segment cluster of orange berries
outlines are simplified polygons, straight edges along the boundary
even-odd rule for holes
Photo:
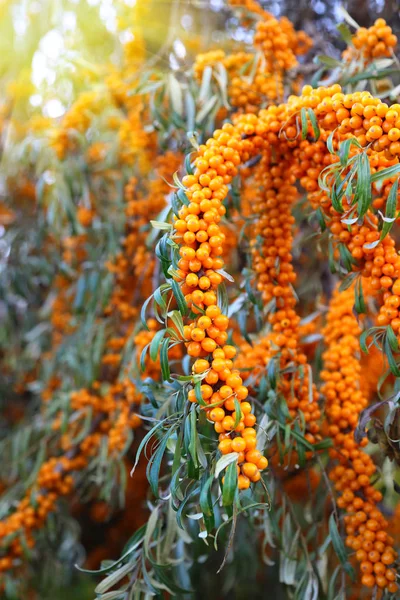
[[[229,78],[228,93],[229,101],[234,108],[251,112],[257,112],[261,106],[278,99],[283,99],[284,93],[285,73],[298,64],[297,56],[306,53],[312,45],[311,39],[302,31],[296,32],[292,24],[287,18],[283,17],[278,20],[269,13],[260,8],[256,3],[250,2],[247,9],[258,14],[259,18],[255,26],[254,45],[257,53],[238,52],[226,56],[224,50],[215,50],[197,56],[194,68],[195,77],[200,81],[202,77],[206,66],[214,67],[219,63],[224,66],[228,73]]]
[[[396,105],[389,107],[366,92],[345,95],[340,92],[338,86],[323,90],[319,88],[313,91],[306,86],[301,100],[292,96],[288,103],[293,105],[292,115],[301,108],[309,107],[314,110],[320,129],[320,139],[317,143],[306,140],[297,141],[295,121],[285,118],[288,113],[283,107],[274,107],[265,112],[261,111],[260,116],[268,125],[269,132],[266,137],[272,144],[277,145],[281,142],[275,138],[276,132],[280,131],[282,120],[285,124],[284,129],[293,158],[291,170],[307,192],[309,200],[314,208],[321,207],[327,218],[327,223],[337,243],[345,244],[355,261],[354,270],[361,270],[363,275],[371,279],[370,285],[373,290],[385,292],[385,304],[378,319],[378,325],[384,325],[393,320],[394,329],[398,330],[397,313],[391,309],[397,309],[397,300],[388,296],[397,296],[400,288],[396,281],[399,274],[400,261],[395,249],[395,241],[388,235],[380,242],[380,237],[378,217],[370,209],[361,225],[356,223],[350,225],[343,221],[343,215],[334,209],[327,193],[319,189],[318,180],[323,170],[338,161],[338,157],[330,154],[326,147],[327,136],[337,126],[337,136],[334,140],[337,149],[340,142],[355,136],[363,147],[371,141],[370,147],[366,150],[372,174],[396,164],[400,153],[400,144],[394,141],[397,136],[396,122],[400,114],[400,106]],[[381,209],[385,207],[393,178],[389,178],[382,190],[374,187],[379,196],[374,200],[373,207]],[[360,151],[355,148],[349,153],[351,157]],[[342,128],[346,118],[350,123]]]
[[[233,369],[233,359],[236,353],[235,347],[227,345],[229,321],[217,305],[216,289],[223,282],[223,276],[218,272],[224,265],[222,257],[225,237],[219,224],[226,210],[222,203],[228,192],[228,185],[238,171],[238,165],[249,157],[254,147],[262,146],[262,139],[255,137],[247,141],[237,134],[233,125],[226,124],[209,139],[205,145],[200,146],[193,175],[185,175],[182,181],[189,203],[181,207],[174,223],[174,240],[178,243],[180,257],[174,279],[179,282],[186,301],[196,318],[185,326],[184,332],[188,355],[196,359],[192,367],[194,376],[201,375],[204,382],[200,392],[205,405],[211,405],[206,411],[220,437],[219,449],[223,454],[238,451],[239,474],[238,485],[240,489],[247,489],[252,481],[257,481],[260,477],[259,471],[267,467],[267,461],[256,448],[255,416],[251,413],[251,405],[246,400],[248,393],[237,370]],[[189,392],[189,400],[196,403],[196,394],[194,389]],[[240,407],[240,414],[236,414],[235,399]]]
[[[93,392],[83,389],[71,393],[70,407],[81,418],[70,421],[67,432],[60,437],[60,450],[64,455],[49,458],[40,469],[34,486],[19,503],[14,512],[0,523],[0,540],[5,540],[0,546],[5,555],[0,560],[0,570],[7,570],[15,566],[13,560],[22,554],[21,534],[26,538],[29,548],[34,546],[33,531],[41,528],[49,513],[55,510],[58,498],[69,495],[74,487],[73,473],[86,468],[91,458],[98,454],[103,438],[107,438],[108,453],[110,457],[117,456],[123,451],[128,441],[130,432],[140,426],[142,422],[135,409],[142,399],[134,384],[128,377],[111,385],[106,385],[103,393],[99,393],[101,386],[100,382],[93,382]],[[73,441],[80,432],[89,410],[92,414],[93,422],[97,423],[94,431],[86,436],[77,447]],[[52,427],[54,431],[60,429],[63,416],[57,414]],[[8,543],[8,535],[20,533]]]
[[[35,486],[27,492],[24,498],[20,501],[11,515],[3,519],[0,523],[0,572],[9,570],[20,563],[20,559],[24,552],[24,544],[31,549],[35,546],[35,541],[33,536],[34,532],[42,527],[49,513],[54,511],[58,498],[69,494],[73,487],[73,480],[70,471],[83,468],[87,464],[78,457],[69,459],[63,456],[61,459],[51,458],[40,467]]]
[[[385,57],[391,57],[393,54],[393,50],[397,44],[397,38],[393,33],[391,28],[384,19],[380,18],[375,21],[374,25],[368,28],[360,27],[352,38],[352,43],[355,48],[349,47],[342,55],[349,61],[361,53],[366,62],[370,62],[373,59]]]
[[[282,76],[278,73],[271,74],[265,70],[265,66],[260,56],[244,52],[239,52],[226,55],[223,50],[217,50],[197,55],[194,67],[194,73],[197,80],[201,81],[205,68],[210,67],[216,69],[219,63],[226,69],[228,76],[228,96],[231,106],[238,110],[244,110],[248,112],[256,112],[263,103],[283,97],[284,88]]]
[[[151,160],[155,150],[155,135],[144,131],[142,126],[145,119],[144,114],[145,109],[143,100],[129,110],[126,118],[121,123],[119,130],[119,157],[122,164],[134,165],[135,161],[139,161],[140,170],[143,174],[150,171],[152,165]]]
[[[333,144],[337,148],[340,142],[350,138],[356,138],[360,145],[364,147],[370,144],[369,154],[384,151],[382,155],[374,157],[372,166],[377,168],[388,165],[385,160],[393,161],[399,154],[400,144],[396,144],[397,140],[397,131],[399,123],[400,105],[396,104],[389,106],[366,91],[346,94],[342,93],[340,85],[336,84],[329,87],[312,88],[305,85],[300,96],[290,96],[286,105],[268,108],[265,115],[260,111],[261,120],[267,119],[269,123],[274,123],[273,114],[277,116],[280,122],[278,133],[282,126],[288,140],[293,140],[293,146],[298,146],[298,115],[302,108],[309,108],[313,110],[319,125],[321,142],[326,142],[328,135],[336,129]],[[310,125],[309,130],[310,137],[314,136]],[[316,179],[311,175],[310,180]],[[333,161],[338,159],[333,157]]]
[[[287,71],[297,65],[297,60],[296,56],[306,53],[312,46],[312,40],[302,31],[296,33],[291,22],[285,16],[278,20],[267,12],[267,18],[258,22],[254,40],[255,46],[260,48],[266,63],[266,68],[267,72],[271,73]]]
[[[262,40],[267,42],[264,47],[266,58],[270,57],[271,62],[267,65],[270,72],[275,72],[277,68],[285,68],[285,63],[290,64],[288,68],[298,63],[291,61],[290,55],[298,56],[306,53],[312,47],[312,39],[303,31],[295,31],[292,23],[287,17],[282,17],[278,20],[270,13],[264,10],[256,0],[229,0],[229,3],[232,7],[244,10],[246,14],[252,13],[258,17],[263,22],[271,22],[270,26],[265,28],[268,33],[262,36]],[[275,65],[274,58],[284,61]],[[272,47],[276,49],[276,55],[271,51]]]
[[[330,477],[340,495],[337,501],[338,507],[348,512],[344,519],[347,536],[346,544],[355,551],[355,556],[360,565],[362,584],[368,587],[377,586],[392,593],[397,592],[396,573],[392,567],[397,555],[393,548],[394,539],[387,533],[388,522],[377,507],[383,495],[372,486],[371,480],[376,471],[371,456],[361,449],[368,443],[365,438],[359,445],[354,438],[354,433],[361,410],[367,405],[367,398],[363,393],[361,387],[362,376],[360,358],[359,337],[361,330],[356,318],[353,313],[354,293],[353,287],[340,293],[336,290],[330,303],[326,326],[322,332],[328,349],[323,353],[324,369],[320,372],[323,383],[321,390],[326,399],[326,412],[329,435],[334,439],[334,446],[330,453],[331,457],[340,463],[331,470]]]
[[[256,197],[258,201],[253,205],[256,218],[252,234],[253,269],[256,273],[257,289],[261,292],[264,305],[274,301],[274,306],[267,317],[272,331],[265,336],[257,348],[263,348],[263,361],[265,366],[275,355],[279,356],[279,370],[282,371],[291,363],[298,367],[306,365],[306,356],[299,349],[299,327],[300,319],[295,310],[296,301],[292,286],[297,281],[292,262],[293,227],[294,221],[291,210],[298,194],[294,185],[296,177],[287,175],[290,169],[284,158],[275,157],[275,162],[271,162],[271,157],[266,155],[264,160],[260,161],[261,182],[257,182],[261,191]],[[318,393],[313,385],[313,401],[309,400],[309,376],[307,370],[301,378],[298,373],[284,376],[279,382],[279,388],[285,395],[291,417],[295,418],[298,414],[298,409],[302,410],[306,422],[307,436],[310,442],[315,442],[315,435],[319,430],[320,411],[318,405]],[[246,366],[248,354],[253,352],[247,346],[242,351]]]

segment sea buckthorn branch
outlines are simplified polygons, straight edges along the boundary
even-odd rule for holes
[[[362,81],[364,89],[370,89],[374,96],[389,97],[394,85],[390,77],[396,74],[397,60],[393,50],[397,44],[397,39],[392,30],[383,19],[377,19],[372,27],[367,29],[363,27],[357,27],[356,32],[352,37],[348,27],[344,24],[340,28],[340,32],[348,47],[343,51],[341,61],[322,55],[316,57],[316,62],[322,65],[314,77],[320,85],[329,85],[335,81],[351,91]],[[350,17],[349,22],[352,27],[356,26],[354,20]],[[332,75],[327,74],[333,67]]]
[[[239,489],[245,489],[260,479],[260,469],[267,467],[267,462],[256,448],[255,417],[252,413],[250,404],[245,402],[248,392],[232,362],[237,350],[232,346],[227,344],[229,320],[217,304],[218,289],[224,278],[222,254],[225,235],[221,231],[219,223],[226,210],[222,203],[228,192],[228,185],[236,174],[238,165],[250,157],[250,153],[262,145],[261,137],[253,136],[250,141],[243,139],[233,126],[228,124],[215,132],[213,138],[199,148],[193,172],[183,178],[180,195],[185,201],[175,216],[172,240],[177,257],[172,259],[172,271],[164,266],[164,272],[171,273],[175,284],[171,284],[179,308],[184,307],[183,335],[189,356],[196,359],[192,367],[192,388],[188,394],[188,400],[200,405],[199,410],[204,412],[221,438],[219,448],[222,454],[238,453],[232,456],[240,465],[237,481]],[[248,134],[254,134],[254,130],[249,123],[245,127]],[[193,407],[190,412],[195,415],[197,410]]]
[[[323,332],[326,343],[326,349],[323,355],[324,365],[321,375],[323,382],[321,390],[326,399],[326,412],[329,431],[335,445],[329,452],[332,459],[340,463],[330,471],[330,477],[340,495],[336,505],[345,512],[346,545],[354,551],[362,574],[361,582],[368,587],[376,586],[391,593],[397,592],[396,573],[392,567],[397,555],[393,548],[394,539],[387,533],[388,523],[377,505],[382,499],[382,494],[372,486],[371,479],[377,470],[371,458],[362,448],[367,444],[366,438],[358,444],[354,438],[354,431],[357,425],[360,412],[364,409],[368,401],[362,390],[362,380],[359,339],[361,330],[353,311],[353,290],[350,288],[342,292],[335,291],[329,306],[326,325]]]

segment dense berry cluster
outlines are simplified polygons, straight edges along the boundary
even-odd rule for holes
[[[375,21],[374,25],[368,28],[360,27],[352,38],[352,45],[344,52],[344,56],[348,61],[360,55],[367,62],[379,58],[392,56],[395,47],[397,43],[397,38],[393,33],[391,27],[387,25],[384,19],[380,18]]]
[[[223,50],[215,50],[197,56],[194,68],[195,77],[200,81],[207,66],[218,69],[218,63],[226,69],[229,79],[228,95],[231,105],[237,110],[248,112],[255,112],[270,102],[283,100],[286,86],[293,86],[293,82],[289,82],[287,75],[289,71],[298,65],[297,57],[306,53],[312,45],[311,39],[302,31],[297,32],[290,21],[284,17],[278,20],[269,13],[260,9],[258,13],[260,17],[256,24],[253,44],[256,51],[254,54],[246,52],[239,52],[226,55]],[[292,89],[297,89],[296,78],[295,85]]]
[[[178,242],[180,258],[178,264],[179,270],[175,278],[180,284],[188,306],[199,316],[185,327],[185,336],[188,355],[196,359],[193,365],[193,374],[204,376],[200,394],[206,405],[213,405],[206,411],[220,437],[219,449],[224,454],[234,451],[239,453],[238,461],[240,468],[238,483],[240,489],[248,488],[251,481],[257,481],[260,477],[259,471],[267,467],[268,462],[256,449],[255,417],[252,413],[251,405],[246,400],[248,393],[237,370],[233,369],[233,360],[237,349],[227,344],[229,321],[217,305],[216,288],[224,280],[220,272],[224,264],[222,258],[225,236],[222,232],[219,223],[226,210],[222,203],[228,191],[227,185],[237,173],[240,162],[250,156],[250,149],[262,146],[262,139],[256,137],[249,141],[241,139],[232,126],[227,124],[221,130],[217,130],[207,144],[200,146],[193,175],[186,175],[183,180],[189,204],[181,208],[174,224],[174,239]],[[196,395],[193,389],[189,394],[189,400],[196,402]],[[235,399],[239,402],[241,414],[236,414]]]
[[[365,437],[359,445],[354,438],[354,432],[361,410],[366,407],[368,399],[363,393],[361,384],[363,375],[361,371],[359,339],[360,327],[353,313],[354,290],[350,288],[341,293],[336,291],[330,303],[326,326],[323,333],[327,348],[323,355],[324,369],[320,372],[323,383],[321,390],[326,399],[326,414],[329,427],[329,435],[334,439],[334,447],[329,453],[339,464],[332,469],[330,476],[340,496],[337,501],[338,506],[347,513],[344,519],[347,536],[346,543],[355,553],[360,566],[362,584],[368,587],[376,585],[393,593],[397,592],[396,573],[392,567],[397,555],[393,548],[394,539],[388,534],[388,521],[376,505],[382,500],[382,494],[372,486],[371,482],[376,471],[372,458],[363,449],[367,442]]]

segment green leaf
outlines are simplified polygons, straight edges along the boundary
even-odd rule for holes
[[[91,570],[82,568],[75,564],[75,568],[81,572],[85,573],[94,574],[101,574],[106,573],[122,564],[122,562],[132,554],[140,545],[143,541],[145,534],[147,524],[144,524],[133,534],[122,550],[122,554],[120,558],[116,561],[112,562],[105,567],[98,570]]]
[[[217,292],[217,304],[220,309],[222,314],[226,315],[228,314],[229,306],[229,301],[227,292],[226,287],[224,283],[222,283],[218,285]]]
[[[354,259],[349,250],[343,243],[338,244],[341,261],[343,265],[348,272],[352,272],[352,265],[356,263],[355,259]]]
[[[178,309],[180,313],[184,316],[186,316],[188,312],[188,307],[184,296],[179,285],[176,281],[172,280],[171,281],[171,285],[173,293],[178,305]]]
[[[223,487],[222,496],[222,500],[223,506],[232,506],[237,490],[238,481],[237,466],[236,462],[232,462],[228,467],[226,471]]]
[[[276,370],[276,364],[275,359],[271,358],[268,362],[267,369],[267,375],[269,383],[271,388],[275,390],[276,388],[277,381]]]
[[[191,157],[192,153],[191,152],[187,154],[186,155],[184,161],[184,165],[186,173],[190,175],[191,175],[195,172],[194,171],[191,164]]]
[[[400,163],[397,164],[376,172],[371,175],[371,183],[376,183],[380,181],[385,181],[385,180],[390,178],[399,173],[400,173]]]
[[[200,406],[207,406],[207,402],[203,399],[201,391],[201,381],[196,381],[194,387],[196,399]]]
[[[317,207],[319,208],[315,211],[315,215],[317,219],[319,225],[322,232],[326,230],[326,224],[325,220],[321,207]]]
[[[333,186],[332,187],[330,196],[331,196],[332,205],[336,212],[341,213],[345,212],[344,211],[341,200],[343,195],[341,191],[338,195],[338,187],[341,186],[342,182],[338,173],[337,173],[335,178],[335,182]]]
[[[383,347],[384,353],[388,360],[389,366],[391,371],[396,377],[400,377],[400,369],[396,362],[395,358],[394,358],[392,349],[389,340],[389,338],[386,334],[384,341]]]
[[[183,114],[183,104],[182,89],[180,84],[173,74],[169,72],[168,79],[169,93],[172,107],[175,112],[180,116],[184,115]]]
[[[391,348],[394,352],[398,352],[399,350],[399,346],[397,338],[390,324],[386,328],[386,334],[389,344]]]
[[[197,453],[197,414],[195,406],[193,406],[190,415],[190,422],[191,426],[190,431],[190,438],[188,450],[193,460],[193,463],[196,469],[198,468],[199,464]]]
[[[333,140],[336,129],[332,131],[328,137],[327,142],[327,148],[329,152],[329,153],[334,154],[335,152],[333,146]]]
[[[95,594],[103,594],[109,590],[110,588],[114,586],[132,571],[136,564],[128,562],[112,573],[101,582],[95,589]]]
[[[357,165],[357,180],[354,200],[357,201],[357,208],[359,217],[363,217],[366,213],[370,206],[372,201],[371,184],[371,177],[369,160],[367,154],[364,152],[358,156]]]
[[[171,381],[170,375],[170,371],[168,353],[170,342],[171,341],[167,338],[162,341],[160,352],[160,357],[161,373],[163,381]]]
[[[366,306],[363,293],[362,284],[361,278],[358,278],[355,285],[355,309],[358,314],[366,313]]]
[[[140,444],[136,453],[135,462],[131,470],[130,475],[132,476],[139,462],[141,454],[143,450],[147,444],[151,439],[158,431],[160,429],[165,425],[165,420],[158,423],[145,435]]]
[[[211,493],[211,487],[214,479],[213,475],[210,475],[202,487],[201,490],[199,502],[200,503],[200,507],[204,515],[209,516],[213,516],[213,509]]]
[[[147,326],[146,317],[146,311],[149,304],[152,301],[153,297],[153,293],[151,296],[147,298],[145,302],[143,303],[140,316],[143,327],[148,331],[149,331],[149,327]]]
[[[327,55],[316,55],[316,60],[320,63],[325,65],[330,68],[334,68],[342,66],[341,62]]]
[[[346,24],[342,23],[338,25],[337,24],[337,29],[341,35],[346,44],[352,44],[352,36],[351,32],[349,28]]]
[[[180,201],[182,204],[187,206],[189,205],[189,201],[184,188],[180,188],[177,193],[177,196]]]
[[[184,339],[184,325],[181,313],[176,310],[174,310],[169,312],[167,316],[171,319],[179,333],[182,339]]]
[[[156,332],[150,344],[150,348],[149,352],[151,360],[156,361],[158,355],[161,342],[164,337],[166,333],[166,329],[163,329]]]
[[[154,291],[154,299],[157,305],[161,307],[164,312],[167,308],[167,305],[163,297],[163,293],[165,290],[165,283],[164,285]],[[167,283],[167,285],[168,290],[170,286]]]
[[[365,353],[367,354],[368,352],[368,348],[366,342],[366,341],[370,334],[369,330],[366,330],[361,333],[359,341],[361,350]]]
[[[196,108],[195,101],[192,94],[189,90],[186,90],[185,95],[185,99],[186,121],[186,126],[187,130],[193,130],[195,126],[195,114]]]
[[[145,358],[150,345],[150,343],[148,343],[143,349],[141,353],[140,360],[140,368],[142,372],[144,372],[146,367]]]
[[[241,411],[240,404],[236,397],[234,399],[234,403],[236,415],[235,421],[233,429],[237,429],[236,428],[239,424],[241,416]]]
[[[385,215],[380,238],[380,242],[384,239],[391,229],[395,220],[396,216],[398,193],[398,180],[397,178],[390,190],[387,201],[386,206]]]
[[[336,522],[334,513],[332,513],[329,519],[329,531],[334,549],[340,561],[344,565],[347,561],[347,554],[345,546],[343,541],[339,533]]]
[[[313,131],[315,141],[319,141],[318,140],[320,136],[320,131],[315,113],[314,113],[313,109],[309,108],[307,108],[307,113],[311,123]]]
[[[200,104],[204,104],[204,103],[210,95],[210,86],[212,75],[212,65],[206,65],[203,72],[200,90],[199,93],[198,100]]]
[[[351,146],[354,145],[359,148],[363,148],[362,147],[358,141],[357,138],[353,137],[348,139],[344,141],[340,144],[339,153],[340,163],[342,166],[346,166],[348,162],[349,154]]]
[[[340,284],[339,289],[340,292],[344,291],[351,287],[351,286],[357,278],[361,275],[357,272],[353,272],[346,275],[346,276]]]
[[[233,462],[237,465],[237,460],[239,455],[235,452],[231,452],[222,456],[217,462],[215,468],[215,472],[214,477],[217,478],[224,469],[225,469]]]
[[[171,264],[170,255],[170,246],[168,243],[169,238],[168,234],[164,234],[158,242],[155,249],[155,253],[159,260],[163,271],[165,278],[170,280],[171,276],[169,272],[169,268]]]
[[[155,220],[150,220],[150,222],[153,228],[159,230],[164,230],[171,231],[172,229],[172,224],[170,223],[157,221]]]
[[[327,449],[333,447],[333,440],[330,438],[326,438],[320,442],[313,444],[313,447],[314,451],[322,450]]]
[[[147,477],[152,491],[155,497],[159,499],[159,494],[158,490],[159,486],[159,478],[161,465],[167,446],[169,438],[171,434],[171,428],[164,436],[155,452],[151,457],[147,466]]]

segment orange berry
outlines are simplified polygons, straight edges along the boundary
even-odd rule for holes
[[[221,441],[218,446],[219,449],[222,454],[227,454],[231,452],[232,452],[232,441],[229,439],[225,439]]]
[[[240,437],[237,437],[232,440],[232,450],[239,453],[244,451],[246,448],[246,443],[244,439]]]
[[[250,462],[246,462],[242,465],[241,469],[243,474],[250,478],[254,477],[258,471],[256,464]]]
[[[267,468],[269,463],[267,458],[263,456],[261,456],[261,457],[257,463],[256,463],[259,470],[263,470]]]
[[[253,463],[257,465],[260,460],[261,456],[262,457],[261,453],[257,450],[254,449],[247,452],[245,456],[247,462]]]
[[[199,374],[204,372],[205,371],[210,368],[210,365],[208,361],[203,359],[200,359],[196,360],[193,366],[193,369],[195,373]]]
[[[239,490],[248,489],[250,485],[250,481],[249,478],[243,475],[239,475],[238,478],[238,486]]]
[[[209,418],[211,421],[218,422],[223,420],[225,416],[225,412],[222,408],[218,407],[215,407],[210,411]]]
[[[200,342],[205,339],[205,333],[203,329],[199,328],[194,328],[191,332],[191,337],[193,341]]]
[[[220,388],[219,392],[222,398],[226,399],[227,398],[233,394],[233,391],[231,387],[226,385],[224,385]]]
[[[211,320],[209,317],[205,316],[201,316],[198,320],[197,322],[197,326],[202,329],[206,330],[207,328],[211,326]]]
[[[222,424],[224,428],[226,431],[230,431],[234,429],[235,421],[232,416],[227,416],[222,420]]]
[[[226,358],[231,359],[235,357],[237,353],[236,348],[233,346],[229,345],[225,345],[223,348]]]
[[[204,351],[211,353],[216,349],[217,345],[215,341],[211,338],[206,337],[201,343],[201,345]],[[204,335],[204,330],[202,330]]]

